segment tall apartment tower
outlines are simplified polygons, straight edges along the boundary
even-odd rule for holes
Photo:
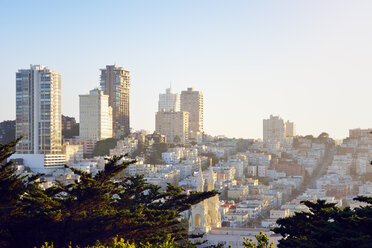
[[[167,142],[172,143],[187,143],[188,139],[189,123],[189,112],[172,112],[174,111],[168,112],[162,111],[156,113],[156,128],[155,126],[156,132],[166,135]]]
[[[119,67],[115,65],[107,65],[105,69],[101,69],[100,82],[101,89],[104,91],[104,94],[109,96],[109,106],[111,106],[113,111],[113,128],[115,137],[119,137],[123,135],[128,135],[130,132],[129,104],[130,80],[130,72],[122,67]]]
[[[159,94],[158,110],[159,112],[164,111],[168,112],[172,111],[176,112],[180,111],[179,98],[179,94],[175,93],[172,93],[172,92],[171,88],[167,88],[165,94]]]
[[[264,119],[263,122],[263,141],[266,143],[279,142],[283,142],[285,139],[285,124],[283,120],[283,119],[278,116],[276,116],[270,115],[270,119]]]
[[[196,91],[195,92],[193,88],[188,88],[187,91],[182,91],[181,94],[181,111],[189,112],[189,130],[191,138],[194,138],[199,134],[203,132],[203,96],[201,91]]]
[[[98,89],[91,90],[89,95],[79,95],[80,107],[80,117],[79,134],[81,139],[91,139],[96,141],[113,137],[112,109],[109,105],[109,96],[104,94],[104,92]]]
[[[61,111],[61,75],[57,71],[51,70],[44,66],[40,65],[31,65],[29,69],[20,69],[16,74],[16,137],[23,137],[21,141],[17,144],[17,153],[24,154],[60,154],[62,150]]]
[[[291,138],[296,136],[296,126],[294,122],[287,121],[285,124],[285,128],[286,136],[287,138]]]

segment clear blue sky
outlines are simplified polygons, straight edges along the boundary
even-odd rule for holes
[[[153,130],[158,94],[172,83],[173,90],[179,92],[189,86],[204,92],[205,131],[213,135],[224,134],[230,137],[262,138],[262,119],[274,114],[295,122],[299,134],[318,134],[324,130],[337,138],[346,137],[349,128],[363,128],[372,127],[372,31],[372,1],[314,1],[283,1],[279,0],[265,1],[206,1],[91,1],[13,1],[0,0],[0,105],[0,120],[15,119],[15,72],[21,68],[28,68],[30,64],[43,64],[62,73],[62,114],[78,117],[78,96],[97,86],[99,81],[99,69],[114,63],[131,70],[131,126],[135,129]]]

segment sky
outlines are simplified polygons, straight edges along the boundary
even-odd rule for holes
[[[204,96],[204,129],[207,134],[241,138],[262,138],[262,120],[273,114],[296,123],[297,133],[301,135],[319,135],[323,130],[335,138],[347,137],[350,128],[372,128],[371,102],[372,82],[372,1],[278,0],[248,1],[191,0],[185,1],[164,0],[152,1],[100,1],[90,0],[74,1],[0,0],[0,120],[15,119],[15,74],[18,69],[29,68],[30,64],[42,64],[62,74],[62,114],[79,118],[79,94],[86,94],[99,84],[99,70],[110,64],[121,66],[131,71],[130,114],[131,127],[135,130],[144,129],[153,131],[155,127],[155,116],[159,94],[171,85],[174,92],[180,92],[189,87],[202,91]]]

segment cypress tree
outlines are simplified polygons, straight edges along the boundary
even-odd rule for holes
[[[104,170],[93,176],[85,172],[65,166],[80,177],[73,183],[66,185],[58,181],[56,186],[44,190],[40,188],[39,183],[35,181],[40,175],[29,179],[17,174],[12,162],[4,163],[0,168],[0,221],[0,247],[39,247],[46,242],[53,243],[55,248],[65,247],[69,245],[82,247],[93,244],[98,240],[103,244],[110,244],[114,237],[122,238],[127,241],[138,243],[151,243],[162,242],[170,238],[180,242],[187,240],[187,231],[180,223],[181,212],[188,210],[191,206],[217,194],[217,191],[184,193],[182,188],[169,184],[164,192],[157,186],[145,182],[144,176],[127,177],[120,181],[113,178],[135,161],[123,161],[123,156],[116,156],[106,161]],[[12,155],[12,149],[18,141],[1,146],[0,162],[4,161]]]

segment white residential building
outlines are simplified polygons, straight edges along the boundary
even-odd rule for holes
[[[291,138],[296,136],[296,126],[294,122],[287,121],[285,124],[285,134],[287,138]]]
[[[16,74],[16,137],[24,137],[18,142],[16,150],[18,154],[60,154],[62,151],[62,133],[61,110],[61,75],[57,71],[51,70],[44,66],[40,65],[31,65],[29,69],[20,69]]]
[[[187,143],[189,136],[189,112],[168,112],[162,111],[156,113],[156,126],[155,128],[157,132],[166,136],[167,142],[174,143]]]
[[[119,156],[127,154],[132,154],[137,148],[138,144],[138,140],[134,138],[128,137],[127,137],[122,140],[120,140],[118,141],[116,146],[114,149],[110,149],[110,156]]]
[[[284,120],[278,116],[276,116],[270,115],[270,119],[264,119],[263,122],[263,140],[265,144],[273,143],[274,144],[279,142],[281,145],[286,144],[291,144],[292,142],[292,138],[296,136],[296,127],[294,122],[284,122]]]
[[[103,91],[96,89],[91,90],[89,95],[79,95],[80,101],[80,124],[79,128],[80,134],[80,138],[85,139],[101,140],[113,137],[112,109],[109,105],[109,95],[104,95]]]
[[[270,119],[264,119],[263,122],[263,139],[264,143],[274,143],[278,142],[282,143],[284,141],[285,137],[285,125],[283,119],[278,116],[276,116],[270,115]]]
[[[275,210],[271,209],[273,210],[270,210],[270,218],[272,219],[276,219],[289,217],[290,213],[289,209]]]
[[[172,92],[171,88],[167,88],[165,94],[159,94],[158,111],[159,112],[163,111],[167,112],[171,112],[171,111],[175,112],[179,112],[180,111],[179,94],[177,93],[172,93]]]

